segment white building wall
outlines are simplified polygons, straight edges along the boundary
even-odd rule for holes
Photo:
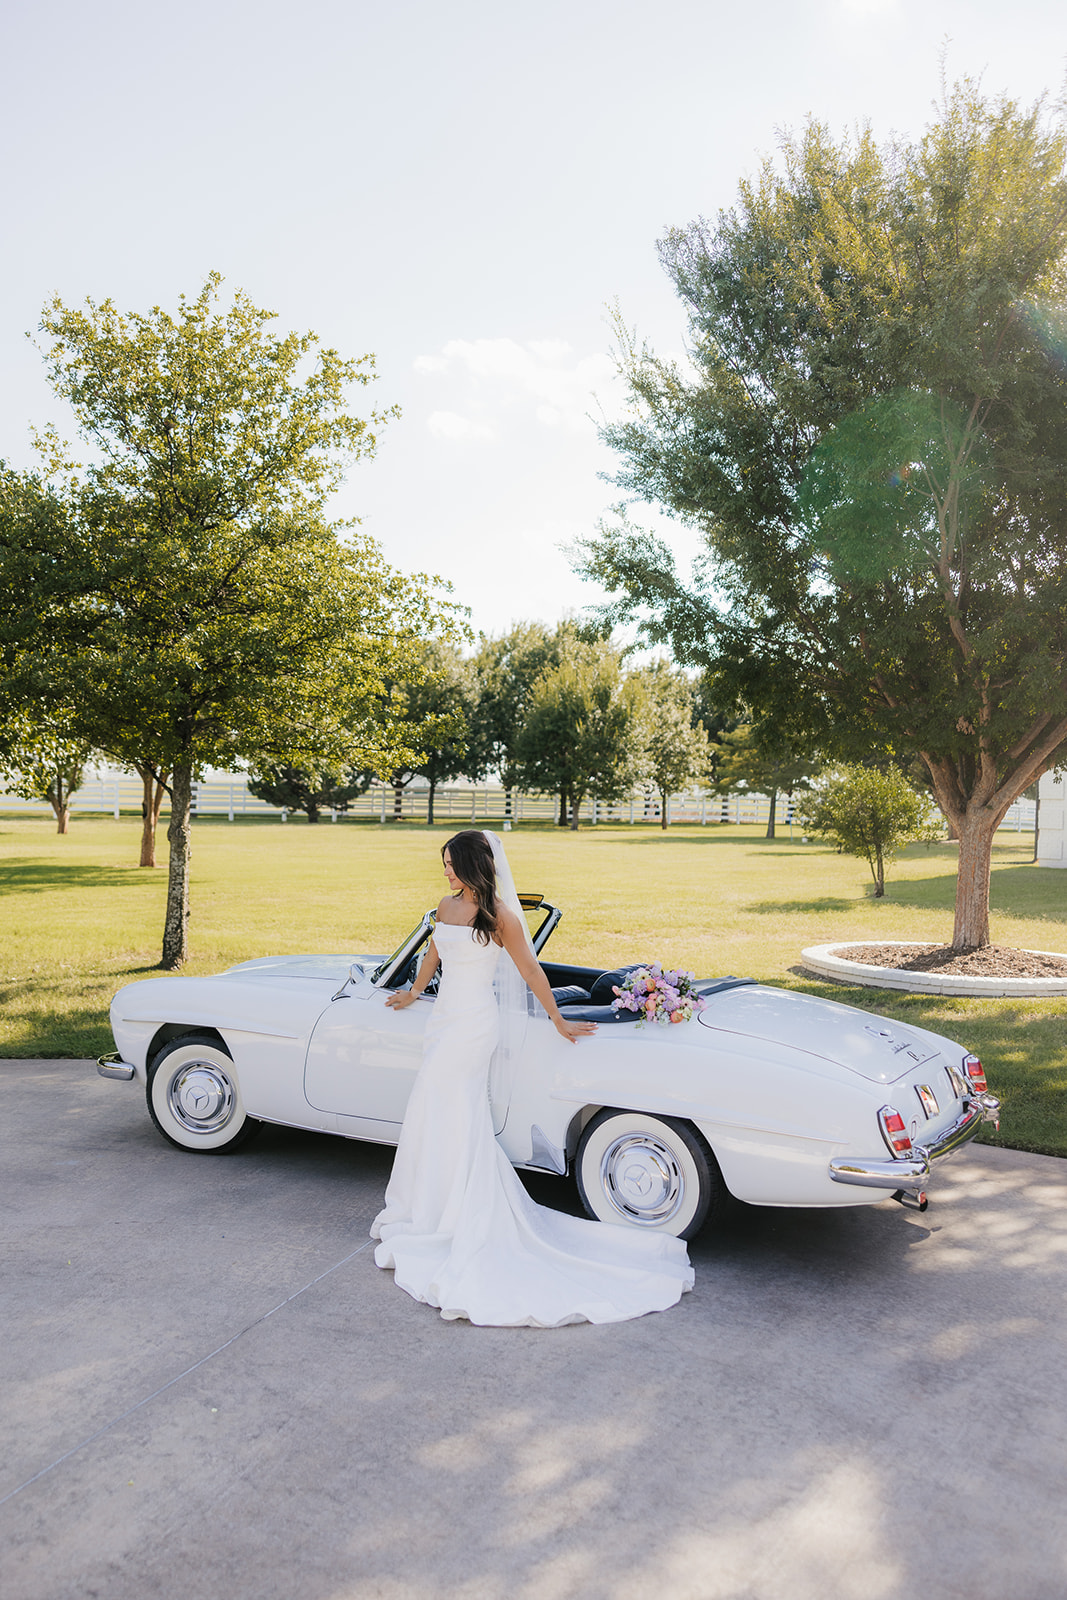
[[[1039,784],[1038,865],[1067,868],[1067,775],[1048,772],[1041,777]]]

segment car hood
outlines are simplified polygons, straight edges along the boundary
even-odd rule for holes
[[[756,984],[710,996],[705,1010],[699,1014],[699,1021],[706,1029],[766,1040],[833,1062],[872,1082],[890,1083],[942,1053],[940,1038],[923,1030],[836,1002]]]
[[[367,971],[373,970],[385,958],[381,955],[355,954],[336,954],[306,954],[260,958],[235,965],[218,976],[228,978],[256,980],[271,977],[319,979],[340,983],[349,976],[351,966],[355,964]]]

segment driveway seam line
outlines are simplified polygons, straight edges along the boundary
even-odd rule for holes
[[[224,1351],[253,1329],[267,1320],[317,1284],[370,1247],[375,1242],[369,1238],[365,1243],[244,1327],[215,1349],[108,1422],[19,1485],[0,1498],[0,1507],[116,1426]]]

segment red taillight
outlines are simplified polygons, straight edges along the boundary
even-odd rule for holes
[[[884,1106],[879,1110],[878,1119],[883,1137],[893,1157],[909,1155],[912,1150],[912,1142],[908,1134],[904,1120],[900,1113],[890,1106]]]
[[[972,1054],[966,1054],[962,1062],[962,1068],[974,1090],[979,1093],[987,1092],[987,1082],[985,1072],[979,1058]]]

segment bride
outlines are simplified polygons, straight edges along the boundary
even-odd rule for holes
[[[414,1004],[441,965],[439,993],[426,1027],[423,1062],[410,1097],[383,1208],[372,1226],[377,1266],[394,1270],[396,1284],[449,1319],[465,1318],[478,1325],[553,1327],[583,1321],[604,1324],[671,1307],[694,1282],[685,1244],[672,1236],[567,1216],[534,1204],[494,1136],[488,1090],[490,1061],[497,1046],[508,1043],[509,1025],[525,1015],[528,985],[562,1036],[572,1044],[597,1030],[594,1023],[563,1019],[535,956],[502,845],[495,834],[469,830],[452,837],[441,851],[450,891],[439,904],[435,931],[411,989],[394,993],[386,1004],[399,1010]]]

